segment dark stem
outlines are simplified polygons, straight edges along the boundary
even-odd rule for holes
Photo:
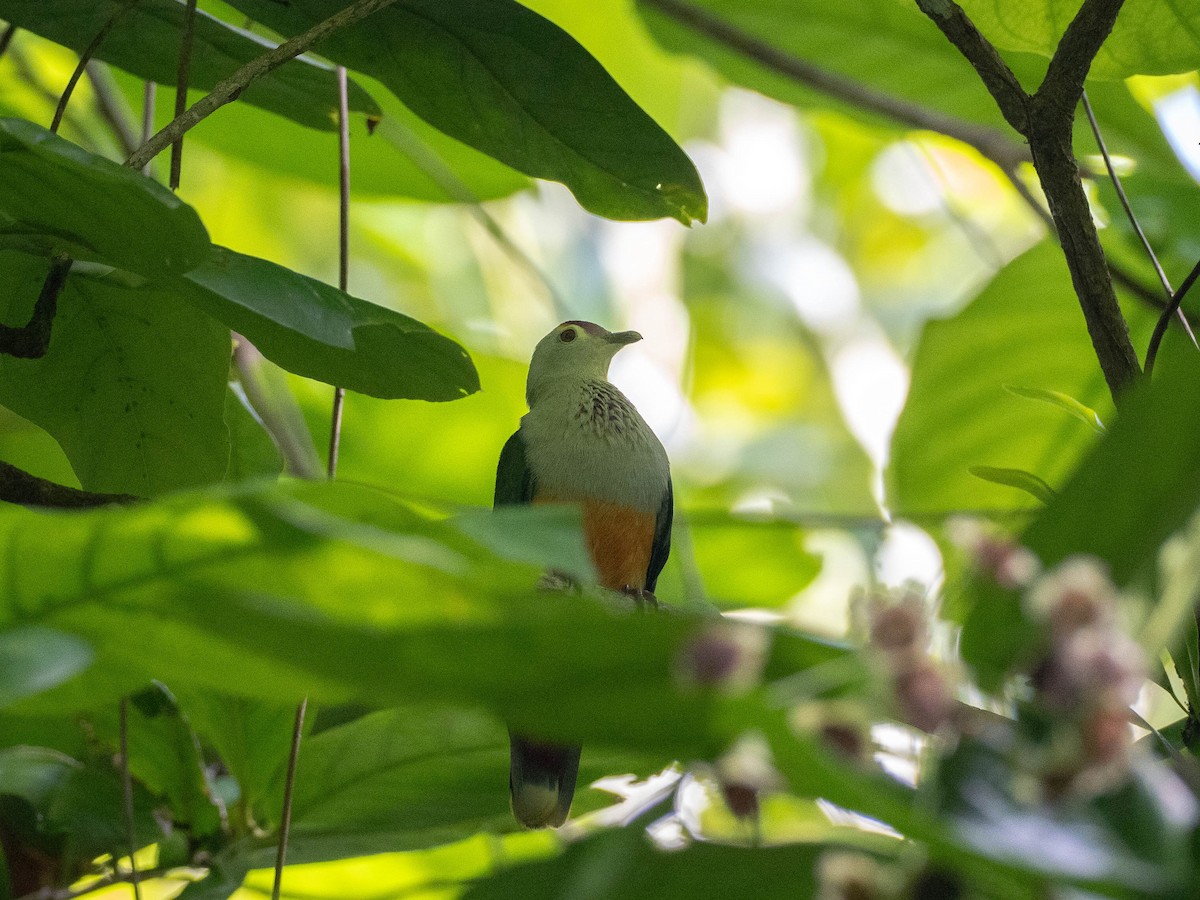
[[[1160,315],[1148,346],[1145,365],[1145,373],[1148,378],[1152,373],[1159,347],[1164,336],[1171,318],[1179,308],[1185,296],[1200,275],[1200,261],[1198,261],[1179,288],[1172,297],[1170,302]]]
[[[304,698],[297,707],[287,767],[279,839],[276,858],[272,896],[272,900],[279,900],[281,892],[283,868],[285,864],[291,823],[294,785],[297,762],[303,735],[303,730],[308,698]]]
[[[69,487],[37,477],[8,463],[0,462],[0,501],[27,506],[72,509],[86,508],[118,503],[131,503],[140,499],[131,495],[95,493]]]
[[[917,5],[929,17],[975,69],[1008,123],[1020,134],[1027,135],[1029,124],[1028,95],[999,53],[979,31],[958,4],[949,0],[917,0]]]
[[[64,253],[55,256],[51,261],[50,268],[35,304],[30,320],[23,326],[14,327],[0,324],[0,352],[22,359],[37,359],[44,356],[49,347],[54,319],[56,315],[58,297],[65,284],[73,261],[71,257]]]
[[[306,51],[330,34],[348,26],[381,9],[393,4],[397,0],[358,0],[299,35],[292,38],[244,65],[234,73],[217,84],[213,91],[195,103],[156,134],[125,162],[130,168],[140,168],[179,137],[222,106],[236,99],[250,84]]]
[[[1129,336],[1128,327],[1117,301],[1106,258],[1098,236],[1070,143],[1070,122],[1063,131],[1046,129],[1043,123],[1036,121],[1031,125],[1030,145],[1034,155],[1034,163],[1047,198],[1075,291],[1084,314],[1089,335],[1111,394],[1117,400],[1140,377],[1141,369]]]
[[[122,18],[135,7],[139,0],[129,0],[129,2],[112,15],[84,50],[75,69],[70,77],[57,105],[50,127],[50,131],[57,132],[73,92],[88,63],[111,31]]]
[[[182,115],[186,108],[187,95],[190,72],[190,60],[194,36],[194,26],[196,10],[196,0],[187,0],[183,23],[182,40],[180,50],[175,91],[175,101],[174,114],[176,118]],[[178,190],[180,181],[183,146],[183,135],[181,134],[172,144],[169,173],[169,186],[171,190]]]
[[[129,849],[130,871],[130,878],[135,900],[141,900],[139,872],[135,858],[136,846],[133,801],[132,779],[129,764],[128,725],[128,697],[122,697],[119,707],[119,747],[124,816]]]
[[[643,5],[654,8],[678,22],[740,53],[778,74],[854,106],[868,110],[909,127],[946,134],[972,146],[1004,168],[1030,159],[1027,149],[999,131],[962,120],[928,107],[906,101],[825,69],[782,51],[685,0],[641,0]]]
[[[1084,0],[1078,12],[1066,29],[1051,60],[1042,83],[1033,98],[1035,103],[1054,111],[1053,116],[1060,120],[1073,121],[1075,109],[1082,95],[1085,80],[1095,57],[1114,26],[1125,0]]]
[[[336,70],[338,89],[339,169],[339,289],[345,292],[348,288],[349,246],[349,205],[350,177],[349,122],[347,75],[345,67],[338,66]],[[328,479],[333,480],[336,476],[339,454],[345,390],[339,386],[334,387],[327,471]]]
[[[8,48],[17,30],[17,25],[9,23],[0,34],[0,57],[4,54]]]

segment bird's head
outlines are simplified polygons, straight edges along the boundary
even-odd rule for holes
[[[640,340],[642,335],[634,331],[611,332],[591,322],[572,320],[559,325],[538,342],[532,357],[527,384],[527,399],[531,405],[537,396],[553,385],[573,381],[605,379],[613,356],[622,347]]]

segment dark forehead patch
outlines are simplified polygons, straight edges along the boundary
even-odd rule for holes
[[[587,333],[593,336],[597,336],[605,334],[606,330],[600,326],[594,323],[580,320],[570,320],[562,323],[559,327],[561,328],[568,325],[572,325],[579,326]]]

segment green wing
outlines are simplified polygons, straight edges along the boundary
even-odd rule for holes
[[[656,587],[657,579],[667,561],[670,551],[673,516],[673,485],[668,477],[668,485],[656,517],[656,525],[650,561],[648,567],[646,582],[646,590],[653,592]]]
[[[494,506],[517,504],[526,504],[532,502],[535,489],[533,474],[527,463],[524,443],[519,430],[508,439],[503,448],[498,462],[494,498]]]

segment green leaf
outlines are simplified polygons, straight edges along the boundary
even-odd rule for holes
[[[327,285],[274,264],[217,247],[206,262],[184,276],[194,289],[186,295],[202,310],[245,336],[269,359],[289,371],[377,397],[441,401],[457,399],[479,390],[478,376],[466,352],[458,344],[403,314],[353,297]]]
[[[1033,474],[1019,469],[1004,468],[985,466],[971,466],[968,470],[971,474],[986,481],[1015,488],[1028,494],[1044,504],[1051,502],[1056,493],[1044,480]]]
[[[1014,395],[1047,403],[1060,409],[1092,427],[1098,434],[1104,432],[1104,425],[1095,411],[1069,396],[1060,392],[1038,388],[1024,387],[1013,385],[1004,385],[1005,389]]]
[[[465,534],[504,558],[543,568],[557,567],[583,583],[595,583],[594,567],[582,538],[581,509],[575,505],[548,504],[540,506],[507,506],[457,517],[452,522]]]
[[[210,251],[209,237],[194,210],[154,180],[89,152],[23,119],[0,118],[0,247],[13,246],[46,256],[65,251],[77,258],[104,263],[150,277],[183,273],[199,264]]]
[[[224,768],[236,779],[239,791],[236,807],[230,811],[235,828],[250,821],[265,829],[278,821],[282,804],[284,774],[289,754],[297,702],[252,699],[209,690],[195,690],[184,684],[176,694],[179,706],[190,725],[209,747],[215,750]]]
[[[950,319],[928,323],[917,347],[910,392],[893,437],[888,478],[892,508],[903,515],[944,514],[957,510],[1025,508],[1006,487],[992,487],[971,475],[972,468],[1023,470],[1054,486],[1062,482],[1095,439],[1094,428],[1064,417],[1048,404],[1030,404],[1013,396],[1007,385],[1017,384],[1054,395],[1064,395],[1108,418],[1112,407],[1059,249],[1047,241],[1013,261],[963,310]],[[1151,320],[1146,312],[1130,311],[1139,331]]]
[[[306,742],[297,773],[292,836],[297,861],[360,855],[385,849],[401,850],[444,843],[485,830],[511,830],[507,783],[508,747],[506,728],[491,715],[452,708],[406,707],[374,713],[344,726],[321,733]]]
[[[217,832],[221,824],[219,812],[214,802],[198,737],[166,688],[156,684],[129,697],[127,718],[130,773],[137,781],[156,797],[165,799],[174,823],[196,838]],[[120,748],[117,716],[109,715],[93,724],[114,750]]]
[[[75,867],[104,854],[125,851],[128,846],[120,780],[110,760],[95,760],[85,763],[46,748],[22,746],[0,751],[0,795],[15,795],[28,802],[38,814],[36,825],[39,832],[58,838],[62,844],[60,852],[66,872],[76,871]],[[134,791],[134,828],[139,847],[149,844],[162,834],[151,813],[151,798],[135,782]]]
[[[575,40],[542,17],[511,0],[464,0],[449,7],[438,0],[403,0],[326,39],[319,48],[332,59],[377,78],[418,115],[443,132],[531,176],[563,182],[587,210],[615,219],[649,219],[671,216],[686,224],[707,217],[707,199],[693,164],[666,133],[629,98],[609,75]],[[286,5],[263,0],[234,0],[234,6],[283,34],[298,34],[342,6],[337,0],[296,0]]]
[[[25,360],[0,355],[0,403],[45,429],[59,441],[85,489],[147,496],[181,487],[222,480],[227,466],[230,446],[222,415],[230,349],[229,331],[164,289],[148,284],[133,288],[112,274],[98,278],[73,270],[60,296],[49,350],[42,359]],[[26,322],[45,275],[45,260],[0,251],[0,318],[13,324]]]
[[[0,632],[0,708],[8,706],[18,700],[58,685],[87,668],[93,658],[93,651],[87,643],[74,636],[35,625],[31,625]]]
[[[713,620],[692,615],[619,615],[589,598],[530,592],[541,569],[508,562],[463,536],[452,523],[425,516],[377,491],[322,482],[177,496],[151,504],[68,515],[0,509],[0,582],[9,585],[0,621],[19,622],[29,615],[95,642],[101,655],[87,704],[140,678],[156,677],[177,691],[210,689],[267,700],[308,695],[316,702],[365,701],[375,705],[437,700],[478,704],[548,739],[569,739],[657,754],[661,761],[710,753],[730,740],[713,693],[680,675],[707,643]],[[844,649],[780,628],[757,636],[768,667],[779,658],[790,672],[844,657]],[[77,705],[77,695],[52,691],[26,703],[29,712]]]
[[[1090,77],[1118,79],[1140,74],[1157,75],[1187,72],[1195,69],[1200,55],[1200,7],[1175,0],[1129,0],[1123,6],[1112,33],[1106,39],[1089,70]],[[1079,11],[1079,4],[1071,0],[962,0],[961,5],[981,31],[1000,48],[1034,52],[1047,57],[1052,56],[1067,25]]]
[[[168,0],[140,0],[130,10],[128,0],[101,0],[82,4],[73,0],[0,0],[0,18],[81,53],[112,18],[120,16],[94,55],[143,79],[165,85],[173,85],[178,75],[178,57],[185,12],[182,4]],[[307,127],[327,131],[336,131],[337,85],[333,68],[310,58],[300,57],[258,79],[239,95],[239,99],[288,118]],[[269,51],[275,45],[198,10],[195,19],[188,80],[190,89],[208,91],[244,64]],[[349,109],[375,118],[382,112],[371,96],[352,81],[348,86]]]

